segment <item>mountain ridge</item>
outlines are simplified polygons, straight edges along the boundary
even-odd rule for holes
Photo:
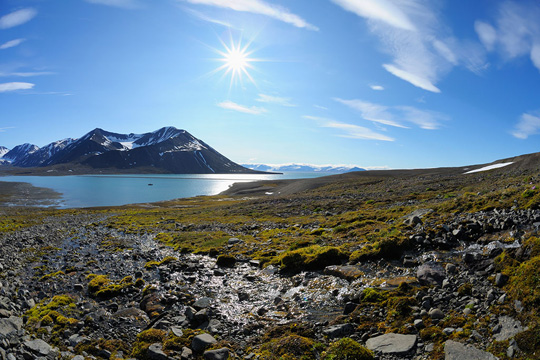
[[[41,148],[32,144],[25,144],[19,145],[6,152],[0,157],[0,164],[7,162],[14,169],[31,168],[41,173],[44,168],[51,172],[66,171],[72,172],[72,167],[84,172],[110,172],[115,170],[122,172],[140,170],[144,172],[208,174],[217,173],[260,173],[261,171],[248,169],[228,159],[203,141],[195,137],[185,130],[169,126],[151,132],[140,134],[131,133],[125,134],[110,132],[100,128],[96,128],[77,139],[71,138],[55,141]]]

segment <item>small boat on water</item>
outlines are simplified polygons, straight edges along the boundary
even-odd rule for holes
[[[153,184],[151,183],[149,183],[148,186],[153,186]]]

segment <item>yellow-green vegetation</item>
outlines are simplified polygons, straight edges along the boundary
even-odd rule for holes
[[[280,264],[283,271],[288,272],[296,272],[304,270],[319,270],[330,265],[341,264],[344,259],[347,259],[348,253],[337,247],[313,245],[308,247],[302,248],[296,250],[288,251],[282,254],[280,258]]]
[[[89,281],[88,286],[88,290],[91,296],[94,296],[103,299],[109,299],[117,296],[121,294],[123,290],[134,286],[133,278],[130,275],[117,282],[110,280],[107,275],[101,275],[91,274],[86,277]]]
[[[166,333],[164,330],[156,329],[149,329],[142,332],[137,335],[135,343],[133,345],[133,349],[130,355],[138,359],[147,359],[147,352],[149,347],[154,343],[163,343],[166,338]]]
[[[44,281],[49,279],[51,278],[55,278],[62,275],[65,275],[64,271],[56,271],[58,272],[50,273],[45,275],[40,278],[40,281]]]
[[[170,263],[179,260],[175,257],[171,256],[167,256],[160,261],[150,261],[146,263],[144,267],[148,269]]]
[[[78,344],[74,349],[76,354],[82,354],[84,353],[101,358],[100,356],[104,350],[109,351],[111,354],[110,359],[116,359],[116,353],[121,352],[124,354],[128,354],[131,352],[131,348],[129,344],[124,341],[117,339],[110,339],[108,340],[101,338],[97,340],[84,341]]]
[[[323,360],[369,360],[374,359],[373,353],[369,350],[364,347],[357,342],[349,338],[343,338],[339,340],[332,343],[327,350],[323,355]]]
[[[53,328],[50,341],[54,344],[58,344],[61,338],[59,335],[65,330],[71,327],[76,327],[79,322],[76,318],[81,313],[76,307],[75,300],[71,297],[67,295],[58,295],[50,299],[44,299],[29,310],[24,314],[27,318],[25,326],[31,333],[40,333],[43,327],[52,326]]]
[[[317,359],[317,355],[323,346],[322,344],[318,343],[311,339],[294,334],[290,334],[276,339],[273,339],[265,343],[261,347],[261,356],[258,358],[265,360],[289,360],[297,359],[306,360]]]

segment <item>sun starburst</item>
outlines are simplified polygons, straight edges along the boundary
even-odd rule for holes
[[[231,38],[229,45],[222,41],[221,42],[224,49],[215,51],[222,57],[217,60],[224,63],[214,71],[216,72],[225,71],[225,76],[230,75],[230,87],[237,83],[243,84],[244,77],[248,79],[251,83],[255,84],[255,81],[249,72],[250,69],[254,69],[252,63],[260,60],[251,57],[253,51],[249,49],[250,43],[243,45],[240,39],[236,44]]]

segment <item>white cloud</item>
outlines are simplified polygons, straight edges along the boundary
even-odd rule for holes
[[[493,50],[495,43],[497,39],[497,34],[495,28],[489,24],[481,21],[476,21],[474,25],[475,26],[475,30],[486,49],[490,51]]]
[[[290,98],[279,97],[270,95],[262,94],[257,95],[259,96],[256,100],[256,101],[266,103],[278,104],[279,105],[289,107],[294,107],[297,105],[292,104]]]
[[[344,9],[368,20],[368,25],[372,33],[378,36],[382,43],[381,50],[392,56],[392,61],[382,65],[386,70],[395,76],[415,86],[430,92],[440,93],[440,89],[436,85],[438,81],[454,67],[462,65],[473,71],[478,72],[485,67],[484,51],[480,44],[471,52],[472,45],[468,42],[460,41],[451,35],[450,30],[440,19],[438,7],[440,1],[420,0],[331,0]]]
[[[293,14],[287,9],[283,7],[267,3],[266,1],[260,0],[182,0],[194,4],[199,4],[220,7],[242,12],[246,12],[263,15],[285,22],[299,28],[304,28],[310,30],[318,31],[319,29],[315,26],[309,23],[297,15]]]
[[[326,110],[324,111],[328,110],[328,108],[320,105],[315,104],[314,106],[313,104],[314,107],[322,110]]]
[[[341,122],[328,118],[308,115],[304,115],[302,118],[310,120],[316,121],[320,127],[337,129],[342,131],[344,133],[337,136],[341,137],[357,139],[373,140],[390,141],[394,141],[394,139],[383,134],[377,133],[370,129],[360,126]]]
[[[135,0],[85,0],[85,1],[90,3],[103,5],[122,8],[131,9],[137,8],[141,6],[140,5],[139,1]]]
[[[394,139],[383,134],[377,133],[367,128],[352,124],[342,123],[343,122],[332,121],[324,124],[323,127],[332,128],[340,130],[344,132],[340,137],[356,139],[374,140],[387,141],[394,141]]]
[[[51,75],[56,74],[53,72],[10,72],[8,73],[4,72],[0,72],[0,77],[29,77],[47,75]]]
[[[529,56],[534,66],[540,70],[540,23],[538,20],[540,17],[540,3],[536,2],[514,1],[507,1],[499,4],[497,14],[494,25],[479,21],[475,22],[475,28],[478,35],[487,50],[496,51],[507,61],[524,56]]]
[[[2,50],[18,46],[19,45],[23,42],[25,41],[25,39],[19,38],[20,39],[16,39],[9,41],[5,42],[4,44],[0,45],[0,50]]]
[[[356,99],[347,100],[336,98],[335,100],[359,112],[363,119],[390,126],[401,128],[410,128],[402,123],[407,123],[414,124],[423,129],[432,130],[440,128],[442,121],[447,120],[447,116],[438,112],[420,109],[410,106],[395,106],[391,107]]]
[[[8,83],[0,83],[0,93],[3,92],[31,89],[35,86],[31,83],[21,82],[10,82]]]
[[[359,111],[364,119],[385,125],[402,128],[408,128],[394,120],[394,116],[389,112],[389,108],[385,106],[372,103],[360,100],[355,99],[351,100],[347,100],[336,98],[335,100],[355,110]]]
[[[229,28],[233,28],[232,24],[229,23],[225,21],[213,18],[210,17],[196,10],[185,7],[184,6],[184,11],[196,18],[203,21],[223,26]]]
[[[400,9],[395,3],[387,0],[378,0],[374,1],[370,0],[331,0],[335,3],[347,10],[356,14],[356,15],[370,19],[382,21],[394,27],[401,29],[414,31],[416,29],[407,14]]]
[[[379,85],[371,85],[370,87],[372,90],[381,91],[385,89],[383,86]]]
[[[240,112],[249,114],[258,115],[266,112],[267,110],[263,108],[253,106],[249,107],[235,103],[231,101],[226,101],[216,104],[223,109],[232,110]]]
[[[515,130],[511,132],[514,137],[521,139],[527,139],[530,135],[540,134],[540,117],[536,115],[532,115],[527,113],[521,115],[520,120],[516,126]]]
[[[37,15],[37,11],[32,8],[25,8],[13,12],[4,16],[0,17],[0,29],[5,29],[21,25],[29,21]]]
[[[413,85],[423,89],[429,91],[436,93],[441,93],[440,89],[435,86],[429,79],[428,77],[418,74],[412,73],[406,70],[402,69],[390,64],[384,64],[383,66],[387,71],[396,76],[412,84]]]
[[[4,128],[0,128],[0,132],[6,132],[7,129],[12,129],[16,127],[2,127]]]

